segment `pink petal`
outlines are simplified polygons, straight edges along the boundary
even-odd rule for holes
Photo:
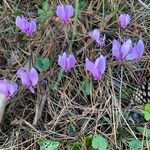
[[[130,16],[127,14],[125,17],[125,25],[127,28],[127,26],[130,22]]]
[[[95,80],[99,80],[100,78],[100,73],[99,73],[97,68],[96,68],[94,63],[90,61],[86,58],[86,67],[85,65],[86,70],[90,72],[93,76]]]
[[[142,40],[139,40],[137,44],[135,46],[136,52],[137,50],[138,57],[141,57],[143,55],[144,51],[144,44]]]
[[[126,57],[125,59],[128,60],[133,60],[137,57],[132,53],[129,53]]]
[[[17,76],[21,79],[23,85],[27,86],[28,87],[31,85],[31,81],[30,80],[27,72],[23,69],[19,69],[17,72]]]
[[[4,82],[2,83],[1,81],[0,86],[0,93],[4,95],[6,98],[8,95],[8,84]]]
[[[98,29],[94,29],[94,30],[89,32],[89,36],[93,39],[91,40],[99,41],[100,37],[100,33]]]
[[[36,31],[36,22],[33,20],[29,22],[29,30],[28,31],[29,35],[33,35],[31,34]]]
[[[65,51],[62,56],[60,55],[59,54],[58,62],[59,66],[65,71],[66,70],[67,60],[67,55]]]
[[[76,60],[73,54],[71,54],[67,59],[67,71],[71,71],[71,70],[74,66],[76,64]]]
[[[72,5],[67,5],[63,8],[65,9],[66,19],[68,19],[68,20],[73,16],[74,10]]]
[[[20,21],[20,29],[23,33],[27,33],[27,32],[29,28],[29,22],[24,18],[23,17]]]
[[[126,59],[125,58],[128,54],[129,53],[130,53],[133,47],[132,44],[132,42],[129,38],[127,41],[123,43],[121,47],[121,51],[122,59]]]
[[[38,73],[36,69],[34,68],[32,68],[29,73],[29,78],[31,83],[32,81],[32,86],[35,86],[38,82]]]
[[[106,67],[106,57],[105,57],[101,55],[100,57],[96,59],[95,64],[96,67],[101,75],[104,74]]]
[[[20,28],[21,26],[21,22],[22,18],[19,16],[17,16],[16,19],[16,26]]]
[[[33,93],[35,93],[35,91],[33,87],[31,87],[33,86],[29,87],[29,90]]]
[[[7,95],[8,98],[12,98],[10,97],[15,93],[18,88],[18,85],[15,83],[10,83],[8,86],[9,95]]]
[[[62,22],[66,22],[67,20],[66,16],[65,7],[63,5],[59,5],[58,7],[57,5],[56,14],[59,18],[60,18]]]
[[[112,56],[116,57],[119,61],[121,57],[121,51],[120,53],[121,47],[121,43],[120,45],[119,41],[114,39],[112,45]]]
[[[125,29],[128,25],[130,22],[130,16],[127,14],[121,14],[119,17],[119,23],[121,27]]]

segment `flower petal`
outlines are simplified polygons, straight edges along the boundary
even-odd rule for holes
[[[8,84],[4,82],[2,83],[1,81],[0,86],[0,94],[3,94],[6,98],[8,95]]]
[[[130,22],[130,16],[127,14],[121,14],[119,17],[119,23],[121,27],[125,29],[128,25]]]
[[[96,68],[94,63],[91,61],[87,59],[89,58],[86,58],[86,66],[85,67],[87,71],[88,71],[93,75],[94,79],[99,80],[100,76],[100,73],[99,73],[97,68]]]
[[[65,51],[62,56],[60,55],[59,54],[58,62],[59,66],[65,71],[66,70],[67,60],[67,55]]]
[[[121,54],[120,49],[121,51],[121,45],[118,40],[116,40],[114,39],[112,43],[112,56],[113,56],[119,60],[121,59]]]
[[[29,27],[28,34],[31,35],[32,35],[32,33],[36,31],[36,22],[33,20],[29,22]]]
[[[128,54],[129,53],[132,51],[132,47],[133,48],[131,39],[128,39],[127,41],[123,43],[121,47],[121,51],[122,59],[126,59],[125,58]]]
[[[29,78],[28,74],[25,70],[21,68],[21,70],[20,68],[17,72],[17,76],[21,79],[23,85],[27,86],[28,88],[31,84],[31,82]]]
[[[60,18],[62,22],[66,22],[67,20],[66,16],[65,7],[63,5],[59,5],[58,7],[57,5],[56,14],[59,18]]]
[[[144,44],[142,40],[139,40],[135,46],[136,52],[137,50],[138,58],[139,58],[143,55],[144,51]]]
[[[131,19],[129,15],[127,14],[126,13],[125,20],[125,26],[127,27],[130,22]]]
[[[8,86],[9,95],[7,95],[8,98],[12,98],[10,97],[15,93],[18,88],[18,85],[15,83],[10,83]]]
[[[74,10],[72,5],[67,5],[64,7],[65,11],[66,19],[68,20],[73,16]]]
[[[29,73],[29,78],[31,83],[32,81],[32,86],[35,86],[38,82],[38,73],[36,69],[35,68],[31,68],[30,72]]]
[[[67,59],[67,71],[71,71],[72,67],[73,68],[77,61],[76,60],[73,54],[71,54]]]
[[[106,56],[105,58],[102,54],[100,57],[96,59],[95,64],[96,67],[101,75],[104,74],[106,67]]]
[[[94,29],[94,30],[89,32],[89,36],[93,39],[91,40],[99,41],[100,37],[100,33],[98,29]]]
[[[16,26],[20,28],[21,26],[21,22],[22,18],[19,16],[17,16],[16,19]]]

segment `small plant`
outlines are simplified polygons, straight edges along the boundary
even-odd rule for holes
[[[146,104],[144,108],[144,110],[142,110],[142,112],[144,115],[145,120],[150,121],[150,104]]]
[[[50,17],[54,16],[54,14],[49,8],[48,2],[46,1],[42,3],[42,9],[38,8],[38,13],[39,17],[43,19],[48,19],[46,18]]]
[[[17,16],[16,19],[16,26],[20,29],[22,33],[24,33],[28,36],[32,36],[33,32],[37,31],[36,30],[36,24],[35,20],[28,21],[28,20],[23,17]]]
[[[103,37],[101,34],[99,30],[100,29],[94,29],[94,30],[89,32],[89,35],[92,40],[96,42],[99,47],[101,47],[101,48],[105,46],[105,41],[106,39],[105,34]]]
[[[91,84],[90,83],[86,81],[82,81],[80,85],[80,87],[82,91],[85,96],[90,95],[92,88]]]
[[[50,68],[52,63],[51,62],[49,59],[49,58],[46,57],[42,58],[44,57],[40,57],[36,59],[35,64],[36,68],[40,71],[45,71],[49,69]]]
[[[79,10],[83,10],[87,7],[87,3],[83,1],[79,1]]]
[[[131,60],[139,60],[143,54],[144,52],[144,44],[142,40],[139,40],[136,44],[135,42],[134,47],[131,40],[132,39],[129,39],[125,41],[121,44],[119,41],[114,39],[112,45],[112,56],[114,56],[118,61]]]
[[[58,7],[57,5],[56,14],[59,18],[61,22],[65,24],[68,23],[69,23],[70,20],[74,13],[74,9],[72,5],[59,5]]]
[[[102,55],[96,59],[95,63],[91,61],[87,58],[86,57],[86,62],[85,66],[86,70],[90,72],[95,80],[100,80],[103,76],[105,72],[106,66],[106,57],[105,57]]]
[[[123,28],[125,28],[123,29],[127,28],[128,24],[129,24],[131,19],[129,15],[127,14],[121,14],[119,17],[119,25]]]
[[[66,51],[65,53],[64,51],[63,55],[59,55],[58,61],[58,65],[62,68],[62,70],[66,72],[66,73],[71,71],[74,67],[77,62],[73,54],[71,54],[67,57]]]
[[[86,136],[88,137],[84,137],[82,143],[83,147],[87,149],[87,150],[91,148],[92,148],[92,141],[93,137],[91,136]]]
[[[68,133],[68,135],[73,136],[75,136],[76,132],[76,126],[72,123],[70,123],[68,127],[68,131],[67,129]]]
[[[97,135],[93,138],[92,143],[92,147],[96,150],[107,150],[108,144],[107,140],[102,136],[101,135]]]
[[[137,139],[132,139],[129,143],[130,150],[141,150],[142,148],[142,141],[136,140]]]
[[[67,150],[82,150],[82,144],[81,143],[77,141],[78,142],[75,142],[72,144],[67,145]]]
[[[36,69],[35,68],[31,68],[31,70],[26,70],[22,68],[20,68],[19,70],[18,68],[17,75],[21,80],[23,85],[33,93],[35,93],[35,87],[38,82],[39,78],[38,80],[38,73]]]
[[[0,80],[0,122],[1,124],[1,120],[2,120],[6,105],[7,105],[7,101],[8,101],[13,97],[15,92],[17,91],[18,87],[19,86],[15,83],[9,83],[8,80],[4,79],[5,80]]]
[[[58,141],[54,141],[45,139],[41,139],[38,141],[39,147],[40,145],[40,150],[58,150],[60,143]]]

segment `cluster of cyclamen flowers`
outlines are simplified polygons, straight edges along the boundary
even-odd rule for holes
[[[133,45],[131,39],[122,42],[122,43],[115,39],[114,39],[112,43],[112,56],[116,58],[117,61],[133,60],[137,60],[140,59],[143,54],[144,50],[144,44],[142,40],[140,40],[136,43]],[[106,68],[106,56],[101,55],[101,56],[97,58],[95,62],[90,61],[87,57],[85,60],[85,69],[90,72],[94,79],[96,80],[100,80],[103,76],[105,72]],[[38,73],[35,68],[31,68],[30,72],[22,68],[17,71],[17,75],[21,80],[23,85],[27,88],[33,93],[35,92],[34,89],[36,85],[38,82]],[[16,19],[16,26],[24,33],[28,36],[32,36],[32,35],[36,30],[36,21],[32,20],[33,21],[29,21],[23,17],[18,16]],[[74,9],[72,5],[59,5],[56,10],[56,14],[59,18],[61,22],[65,25],[69,23],[74,14]],[[74,55],[72,54],[71,53],[68,57],[65,51],[62,55],[59,55],[58,60],[58,64],[62,69],[63,71],[67,73],[71,71],[74,67],[77,62]],[[6,99],[10,99],[16,91],[18,89],[18,85],[15,83],[10,83],[6,80],[0,80],[0,94],[1,92],[4,96],[5,94]],[[92,40],[96,42],[97,46],[101,48],[105,46],[105,34],[103,37],[101,34],[99,30],[100,29],[93,29],[95,30],[89,32],[89,36]],[[130,22],[130,16],[127,14],[121,14],[119,17],[119,24],[123,29],[127,28],[127,27]]]

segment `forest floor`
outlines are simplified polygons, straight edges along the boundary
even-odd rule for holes
[[[8,80],[17,82],[21,86],[18,90],[13,99],[7,105],[3,119],[1,123],[0,138],[0,149],[17,150],[39,150],[41,145],[41,150],[47,150],[43,143],[48,143],[47,148],[51,143],[54,147],[48,149],[56,150],[57,144],[60,150],[93,150],[93,138],[96,134],[104,138],[99,140],[105,140],[107,145],[107,149],[112,150],[116,149],[121,150],[130,149],[134,147],[144,149],[150,147],[150,126],[148,122],[143,120],[143,116],[140,116],[143,105],[137,103],[132,98],[133,93],[140,83],[145,82],[144,79],[149,74],[150,58],[150,5],[149,0],[79,0],[48,0],[48,9],[51,13],[50,16],[43,16],[39,13],[39,9],[42,9],[43,0],[3,0],[0,4],[0,75],[1,79],[7,78]],[[134,43],[141,39],[144,41],[145,49],[144,54],[140,60],[118,62],[112,56],[112,43],[113,39],[119,39],[120,41],[131,38]],[[50,59],[50,65],[46,71],[38,70],[40,80],[36,88],[36,92],[33,94],[28,90],[22,86],[16,75],[17,69],[21,67],[27,68],[32,65],[37,68],[37,59],[41,57]],[[98,81],[93,80],[92,76],[85,69],[85,57],[93,61],[100,55],[107,56],[107,66],[106,71],[102,79]],[[15,20],[17,16],[23,16],[29,20],[35,19],[37,23],[37,30],[30,38],[19,31],[15,24]],[[78,61],[75,67],[70,73],[62,73],[57,61],[59,55],[65,52],[72,52]],[[68,25],[62,24],[55,13],[57,7],[60,3],[67,4],[72,4],[75,9],[75,14]],[[91,41],[87,33],[97,28],[101,31],[102,35],[106,35],[106,44],[104,48],[97,47],[96,43]],[[131,17],[131,21],[127,29],[121,29],[118,23],[118,16],[122,13],[128,13]],[[148,137],[144,134],[147,130]]]

